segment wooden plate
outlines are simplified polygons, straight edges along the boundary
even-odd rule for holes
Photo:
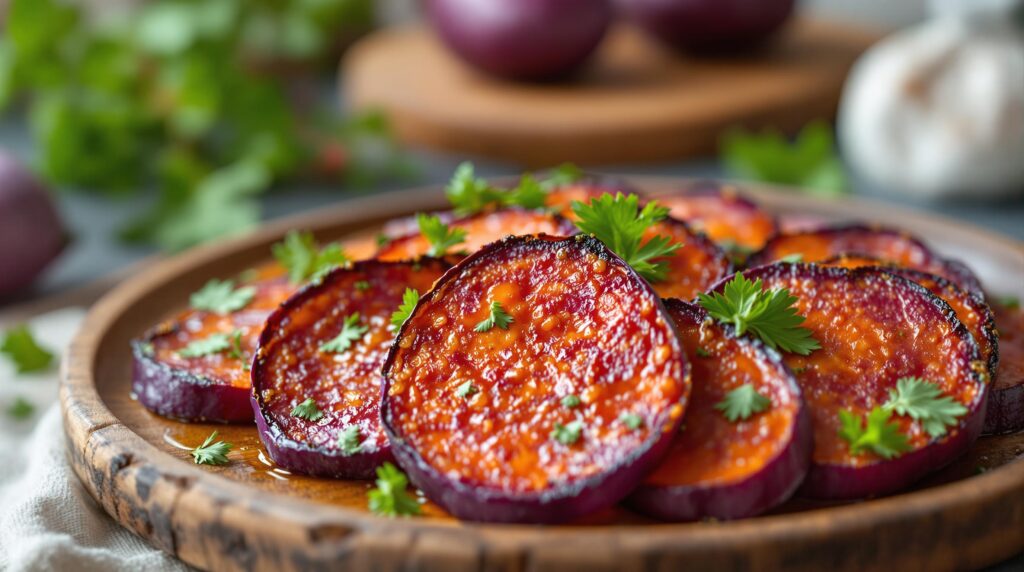
[[[358,109],[384,109],[399,139],[408,143],[492,157],[537,167],[550,166],[553,157],[584,164],[623,164],[709,154],[714,151],[723,130],[740,125],[753,128],[770,127],[792,132],[810,121],[832,118],[848,71],[860,54],[878,38],[880,34],[833,22],[797,19],[787,26],[773,43],[760,52],[725,58],[689,58],[666,52],[630,26],[615,26],[589,64],[571,82],[534,84],[503,81],[474,72],[448,52],[426,27],[387,29],[365,38],[351,48],[342,65],[341,83],[346,103]]]
[[[131,360],[127,343],[174,308],[185,306],[189,294],[211,277],[230,275],[267,258],[271,244],[291,228],[311,229],[323,240],[369,231],[385,219],[443,206],[443,193],[435,188],[368,197],[272,224],[249,236],[196,249],[155,265],[110,292],[92,309],[65,362],[61,397],[70,462],[87,489],[116,521],[191,565],[213,570],[304,570],[323,567],[351,570],[505,570],[509,571],[642,569],[651,570],[823,570],[964,569],[996,563],[1024,549],[1024,461],[1024,434],[983,438],[963,459],[929,479],[916,490],[892,497],[840,506],[793,501],[772,515],[729,523],[660,524],[618,508],[566,527],[476,525],[454,521],[428,503],[426,518],[380,519],[366,512],[367,482],[325,480],[289,475],[265,462],[253,427],[179,424],[150,414],[129,397]],[[940,218],[859,200],[828,201],[772,189],[752,189],[750,194],[776,212],[797,212],[834,219],[857,219],[898,226],[922,236],[941,252],[963,257],[994,293],[1024,295],[1024,244]],[[235,446],[225,467],[194,466],[186,449],[196,446],[215,428]],[[635,178],[635,184],[653,193],[667,191],[680,181]]]

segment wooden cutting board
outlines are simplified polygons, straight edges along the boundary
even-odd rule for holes
[[[792,22],[771,45],[757,54],[730,58],[687,58],[663,50],[634,29],[623,25],[612,30],[592,62],[573,82],[543,84],[512,83],[484,76],[466,67],[443,47],[428,28],[421,27],[399,28],[375,33],[353,46],[342,64],[342,85],[346,101],[355,109],[381,109],[387,112],[401,142],[511,161],[536,168],[567,160],[587,165],[631,163],[681,158],[714,152],[721,132],[733,126],[774,127],[790,132],[812,120],[833,118],[845,76],[856,58],[877,39],[879,34],[838,24],[803,19]]]

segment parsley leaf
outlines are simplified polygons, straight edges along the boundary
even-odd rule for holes
[[[967,408],[949,396],[945,396],[937,385],[916,377],[903,377],[898,379],[896,389],[890,391],[889,400],[882,406],[900,415],[904,415],[921,422],[923,428],[935,439],[947,434],[947,427],[955,425],[959,417],[967,413]]]
[[[290,415],[299,418],[314,422],[317,421],[323,417],[323,413],[312,398],[308,398],[297,405],[291,410]]]
[[[550,434],[551,438],[565,445],[571,445],[577,442],[582,435],[583,428],[583,424],[580,420],[575,420],[564,425],[560,423],[556,422],[553,430]]]
[[[350,260],[338,243],[331,243],[319,248],[312,233],[293,231],[288,232],[283,241],[272,245],[272,251],[275,258],[288,272],[290,281],[297,284],[307,280],[317,278],[334,268],[347,264]]]
[[[561,400],[561,404],[565,407],[570,409],[578,407],[582,403],[580,398],[575,395],[571,394],[564,396]]]
[[[246,286],[235,289],[233,280],[224,280],[212,279],[201,288],[190,296],[190,304],[193,309],[207,311],[223,315],[229,314],[242,309],[250,303],[256,294],[256,288],[252,286]]]
[[[399,470],[390,462],[386,462],[376,469],[376,488],[368,492],[368,502],[369,510],[376,514],[386,516],[405,516],[421,514],[421,507],[414,497],[407,492],[408,482],[406,475]]]
[[[348,456],[358,453],[361,449],[361,437],[360,430],[358,425],[353,424],[347,426],[339,433],[338,440],[338,445],[343,455]]]
[[[495,326],[507,330],[510,324],[515,321],[504,309],[500,302],[493,300],[490,304],[489,314],[487,318],[478,323],[474,328],[476,332],[487,332]]]
[[[369,290],[371,288],[371,284],[365,280],[361,280],[354,283],[354,288],[358,291],[364,292]]]
[[[245,361],[245,355],[241,345],[242,339],[242,332],[240,329],[234,331],[231,336],[231,346],[228,352],[229,357],[243,361]]]
[[[803,261],[803,253],[794,253],[781,257],[777,262],[792,263],[798,263]]]
[[[216,333],[204,338],[195,340],[191,342],[182,349],[178,351],[178,355],[185,358],[193,358],[216,354],[230,350],[232,346],[231,335],[223,333]]]
[[[341,353],[346,351],[351,347],[352,343],[358,341],[368,331],[368,327],[358,324],[361,318],[359,312],[348,315],[345,320],[341,332],[334,338],[326,342],[319,347],[320,351],[325,352]]]
[[[770,399],[758,393],[752,384],[747,383],[727,393],[724,399],[715,405],[715,409],[723,413],[724,417],[731,422],[748,419],[753,415],[767,410],[771,404]]]
[[[30,418],[34,413],[36,409],[32,403],[20,396],[19,396],[7,407],[6,411],[7,415],[16,420],[24,420]]]
[[[714,318],[721,322],[731,324],[735,327],[737,336],[749,331],[754,333],[767,345],[788,352],[806,355],[822,346],[813,338],[810,330],[801,326],[805,320],[793,305],[798,301],[785,288],[764,289],[760,279],[751,282],[739,272],[728,282],[721,293],[699,294],[698,303]]]
[[[1020,299],[1014,296],[1003,296],[998,298],[997,302],[1004,307],[1012,310],[1021,308]]]
[[[583,178],[584,174],[579,167],[572,163],[563,163],[547,172],[540,184],[544,189],[549,190],[572,184]]]
[[[822,122],[814,122],[805,126],[791,145],[782,134],[776,131],[753,133],[736,130],[728,132],[723,138],[720,145],[720,156],[727,169],[742,178],[781,184],[803,189],[816,195],[833,196],[845,193],[848,188],[847,176],[835,149],[833,133],[829,125]]]
[[[54,356],[50,351],[38,344],[27,325],[21,324],[6,331],[0,344],[0,353],[6,355],[16,369],[17,373],[21,374],[45,370],[51,366]]]
[[[418,225],[421,233],[431,245],[427,255],[436,257],[445,255],[452,246],[464,242],[467,232],[464,228],[451,228],[437,216],[418,212],[417,217]]]
[[[841,425],[839,436],[849,443],[850,453],[856,455],[868,449],[884,459],[894,458],[911,449],[906,435],[901,432],[898,424],[889,421],[893,411],[882,407],[876,407],[868,414],[865,427],[860,418],[846,410],[840,410],[839,415]]]
[[[402,324],[407,320],[415,308],[420,298],[418,291],[412,288],[407,288],[403,294],[403,301],[395,312],[391,315],[390,322],[393,330],[396,331],[401,328]]]
[[[669,211],[653,202],[648,203],[640,210],[638,196],[618,193],[614,196],[606,193],[586,204],[573,200],[572,208],[577,218],[576,225],[582,232],[593,235],[624,260],[639,274],[650,282],[657,282],[665,279],[668,268],[666,263],[653,260],[670,256],[684,245],[672,242],[671,237],[658,235],[642,243],[643,235],[651,226],[665,218]]]
[[[530,174],[524,174],[515,188],[503,189],[492,186],[484,179],[476,178],[472,163],[464,162],[458,166],[451,180],[445,189],[447,198],[458,215],[473,214],[492,207],[501,207],[516,206],[529,209],[537,209],[545,206],[548,189],[543,183],[538,183]]]
[[[624,412],[619,416],[619,420],[623,422],[629,429],[636,430],[643,426],[644,422],[643,418],[639,414],[628,412]]]
[[[215,430],[201,445],[191,451],[195,464],[223,465],[229,462],[227,455],[233,445],[222,441],[213,442],[219,433]]]
[[[462,384],[456,389],[456,395],[461,398],[465,398],[478,392],[480,390],[468,380]]]

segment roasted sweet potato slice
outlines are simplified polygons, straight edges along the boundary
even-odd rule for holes
[[[311,475],[342,478],[369,478],[380,463],[391,458],[390,446],[380,426],[380,369],[395,335],[389,319],[398,308],[408,287],[425,293],[448,267],[448,263],[425,257],[415,262],[364,261],[329,273],[320,283],[306,287],[283,303],[267,320],[252,367],[252,405],[260,438],[273,461],[285,469]]]
[[[812,416],[814,432],[813,463],[802,489],[805,495],[823,498],[858,498],[897,491],[962,454],[981,433],[988,387],[977,344],[950,306],[925,288],[901,277],[873,268],[848,269],[805,264],[778,264],[758,267],[744,273],[751,280],[762,279],[764,288],[785,288],[797,299],[796,307],[821,347],[808,355],[786,354],[784,360],[797,377]],[[966,409],[942,435],[933,436],[922,421],[894,412],[884,421],[884,410],[900,379],[920,378]],[[845,428],[842,411],[864,428],[877,407],[881,413],[874,419],[895,430],[885,442],[879,440],[877,448],[869,446],[870,440],[843,438],[840,431]],[[902,436],[907,451],[878,452],[887,444],[898,450],[892,439]]]
[[[691,365],[693,388],[683,427],[662,463],[652,472],[629,498],[630,505],[644,513],[666,520],[733,519],[754,516],[782,503],[796,491],[808,470],[812,446],[811,422],[795,379],[778,354],[751,338],[734,336],[731,328],[714,321],[698,306],[676,300],[666,300],[665,304],[676,326]],[[718,406],[733,392],[743,392],[748,387],[771,402],[749,417],[730,421]]]
[[[482,213],[454,220],[450,224],[451,228],[465,229],[466,233],[465,241],[452,247],[451,252],[472,253],[489,243],[511,235],[535,234],[568,235],[574,232],[572,225],[559,216],[539,211],[512,208]],[[381,247],[376,257],[381,260],[408,260],[431,253],[431,244],[419,231],[401,237],[395,238]]]
[[[690,386],[687,360],[661,300],[637,274],[595,239],[587,236],[564,237],[511,237],[485,247],[450,270],[420,302],[402,328],[385,364],[382,420],[398,461],[425,495],[459,518],[478,521],[527,522],[566,521],[613,504],[630,492],[663,455],[683,415]]]
[[[989,399],[985,425],[985,433],[997,434],[1015,432],[1024,429],[1024,312],[1019,305],[1011,306],[997,302],[993,303],[995,323],[999,338],[999,363]]]
[[[549,192],[546,201],[546,205],[569,220],[575,220],[575,215],[572,209],[572,202],[577,201],[585,203],[604,194],[617,194],[615,193],[642,195],[642,193],[625,182],[619,179],[598,175],[587,175],[577,181],[556,187]]]
[[[983,297],[983,292],[979,281],[969,269],[961,263],[943,258],[935,254],[918,239],[904,232],[892,229],[859,225],[846,225],[777,235],[768,241],[764,248],[750,257],[747,266],[752,267],[794,257],[803,262],[817,262],[848,253],[855,253],[883,260],[896,265],[918,270],[943,277],[964,289]]]
[[[134,367],[132,393],[147,409],[164,416],[191,421],[225,422],[251,422],[253,418],[249,403],[250,383],[248,366],[265,319],[284,300],[298,288],[290,283],[283,268],[276,264],[268,264],[257,269],[242,285],[254,287],[255,293],[250,302],[241,309],[224,315],[203,310],[187,310],[173,319],[158,325],[141,339],[133,342]],[[191,357],[186,349],[192,344],[219,340],[223,342],[218,351]]]
[[[669,217],[653,225],[645,234],[644,241],[649,240],[658,235],[668,236],[675,242],[684,245],[671,256],[664,259],[668,266],[666,278],[653,284],[655,290],[661,297],[688,300],[705,291],[723,277],[732,274],[732,264],[727,254],[704,235],[693,231],[684,223]]]
[[[759,250],[778,230],[775,218],[764,211],[753,202],[743,196],[737,188],[731,185],[712,182],[700,182],[675,194],[658,197],[658,203],[669,208],[671,217],[684,221],[693,229],[702,232],[725,249],[739,253],[749,253]]]

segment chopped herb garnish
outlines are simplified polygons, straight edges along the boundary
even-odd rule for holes
[[[723,162],[728,170],[741,178],[787,185],[823,196],[834,196],[844,193],[848,188],[847,176],[835,147],[832,129],[827,122],[816,121],[806,125],[793,140],[774,129],[756,133],[735,129],[726,133],[721,142],[720,153]]]
[[[234,280],[225,280],[211,279],[201,289],[190,295],[190,304],[193,309],[207,311],[224,315],[243,309],[252,301],[256,293],[256,288],[252,286],[244,286],[236,289]]]
[[[767,410],[771,404],[770,399],[757,392],[752,384],[747,383],[727,393],[723,399],[713,407],[722,413],[725,418],[731,422],[748,419],[753,415]]]
[[[500,302],[493,301],[490,303],[489,316],[477,324],[474,329],[478,332],[487,332],[495,326],[507,330],[510,324],[515,320],[505,311]]]
[[[369,290],[371,286],[369,282],[364,280],[361,280],[354,283],[354,286],[357,291],[365,291]]]
[[[577,218],[576,225],[582,232],[593,235],[624,260],[643,277],[651,282],[664,281],[669,267],[664,261],[656,263],[656,259],[671,256],[681,247],[681,243],[673,243],[671,237],[658,235],[642,243],[643,235],[651,226],[665,218],[669,211],[653,202],[648,203],[640,210],[638,196],[618,193],[614,196],[606,193],[586,204],[573,200],[572,208]]]
[[[577,442],[581,437],[583,429],[583,423],[577,419],[564,425],[560,423],[556,422],[553,430],[550,435],[551,438],[565,445],[571,445]]]
[[[194,340],[187,345],[182,349],[178,351],[178,355],[185,358],[193,358],[216,354],[230,350],[232,346],[231,335],[223,333],[215,333],[205,338]]]
[[[511,189],[501,189],[490,185],[485,179],[477,178],[472,164],[466,161],[458,166],[450,182],[446,188],[446,196],[458,215],[473,214],[492,207],[516,206],[531,209],[543,208],[547,197],[547,190],[544,184],[538,182],[528,174],[522,176],[518,185]]]
[[[949,396],[944,396],[938,385],[915,377],[898,378],[896,389],[890,391],[889,400],[882,406],[900,415],[908,416],[921,423],[924,430],[935,439],[947,434],[947,427],[955,425],[959,417],[967,413],[967,408]]]
[[[371,512],[384,516],[401,516],[420,515],[421,507],[414,497],[407,492],[408,482],[406,475],[389,462],[385,463],[376,469],[377,478],[376,483],[376,488],[368,492],[368,505]]]
[[[361,449],[361,443],[362,439],[358,425],[353,424],[347,426],[339,433],[338,440],[338,445],[341,451],[344,455],[349,456],[358,453]]]
[[[1000,305],[1008,309],[1018,309],[1021,307],[1019,298],[1012,296],[1002,296],[997,300]]]
[[[619,420],[623,422],[629,429],[634,430],[638,429],[643,426],[644,422],[643,418],[639,415],[634,413],[625,412],[620,415]]]
[[[577,182],[584,177],[584,173],[579,167],[572,163],[564,163],[547,172],[541,182],[541,186],[546,190],[550,190]]]
[[[868,414],[865,425],[860,418],[848,411],[842,409],[839,413],[841,427],[838,433],[840,437],[849,443],[850,453],[856,455],[868,450],[885,459],[894,458],[911,449],[907,436],[902,433],[898,424],[889,421],[893,411],[883,407],[876,407]]]
[[[777,261],[785,263],[798,263],[803,261],[803,253],[793,253],[782,257]]]
[[[456,395],[461,398],[465,398],[478,392],[480,390],[469,381],[467,381],[457,387],[456,391]]]
[[[402,325],[409,317],[415,308],[419,300],[420,296],[418,291],[412,288],[407,288],[403,294],[403,300],[398,309],[392,315],[390,319],[390,323],[394,331],[400,329]]]
[[[288,272],[290,281],[294,283],[300,283],[312,278],[318,278],[333,268],[347,264],[350,260],[339,244],[333,243],[327,245],[320,249],[311,233],[306,232],[290,231],[285,237],[283,241],[273,245],[272,250],[274,257]]]
[[[12,418],[18,420],[24,420],[32,416],[36,409],[32,403],[20,396],[19,396],[7,407],[6,411],[7,415]]]
[[[195,464],[223,465],[229,462],[227,455],[233,445],[222,441],[213,442],[219,433],[215,430],[211,435],[207,437],[203,444],[191,451]]]
[[[774,288],[764,291],[761,278],[751,282],[739,272],[727,283],[721,293],[699,294],[699,303],[715,320],[735,326],[737,336],[751,331],[770,347],[804,356],[821,347],[813,337],[810,330],[801,326],[806,319],[798,313],[795,305],[797,298],[790,295],[786,288]]]
[[[45,370],[51,366],[55,355],[37,343],[27,325],[21,324],[6,331],[0,344],[0,353],[6,355],[16,369],[17,373],[21,374]]]
[[[308,398],[297,405],[291,410],[290,415],[296,417],[315,422],[323,417],[323,413],[312,398]]]
[[[578,407],[581,403],[581,399],[575,395],[571,394],[564,396],[561,400],[561,404],[565,407],[570,409]]]
[[[451,228],[437,216],[423,213],[417,213],[417,220],[420,232],[429,243],[430,247],[427,254],[436,257],[445,255],[454,246],[464,241],[467,233],[466,229],[458,228]]]
[[[698,357],[703,358],[707,358],[711,357],[711,355],[707,350],[702,347],[697,347],[695,352]]]
[[[364,334],[368,331],[368,327],[358,324],[361,318],[359,312],[346,316],[341,332],[334,338],[326,342],[320,346],[320,351],[325,352],[341,353],[346,351],[350,348],[352,344],[362,338]]]
[[[242,334],[242,330],[235,330],[231,336],[231,347],[229,351],[229,357],[243,361],[245,361],[245,355],[241,345]]]
[[[380,233],[375,237],[376,246],[379,248],[382,248],[386,246],[391,242],[392,238],[386,234]]]

